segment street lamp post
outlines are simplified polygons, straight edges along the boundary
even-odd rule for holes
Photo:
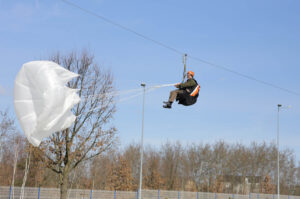
[[[142,131],[141,140],[140,157],[141,157],[140,160],[140,172],[139,189],[139,199],[142,199],[142,174],[143,158],[143,150],[144,134],[144,112],[145,96],[145,92],[146,88],[145,90],[146,85],[147,84],[143,83],[140,85],[144,88],[143,91],[144,91],[143,94],[143,100],[142,117]]]
[[[284,107],[280,104],[278,104],[277,107],[278,107],[277,118],[277,199],[280,199],[280,167],[279,163],[280,159],[279,146],[279,114],[280,110],[284,108],[287,109],[291,108],[292,106],[288,105],[290,106],[284,106]]]
[[[279,104],[276,106],[278,107],[277,118],[277,199],[280,199],[280,175],[279,160],[279,154],[280,156],[279,151],[279,113],[280,109],[282,106],[283,105]]]

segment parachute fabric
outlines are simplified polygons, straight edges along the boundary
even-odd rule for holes
[[[72,107],[80,101],[80,99],[76,92],[76,89],[72,89],[66,86],[66,83],[72,79],[78,76],[78,74],[72,72],[51,61],[33,61],[24,64],[18,74],[15,80],[14,93],[14,103],[16,115],[29,142],[35,146],[39,145],[43,138],[49,137],[52,133],[63,130],[71,126],[74,121],[75,121],[76,117],[71,111]]]

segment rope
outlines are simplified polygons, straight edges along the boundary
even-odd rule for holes
[[[82,96],[85,100],[94,99],[100,98],[107,95],[111,95],[116,96],[124,94],[132,93],[133,92],[142,91],[142,88],[138,88],[140,89],[133,89],[121,91],[116,91],[110,92],[99,94],[94,95]]]
[[[115,102],[118,103],[123,102],[131,99],[141,95],[144,93],[142,92],[138,92],[140,93],[124,98],[122,98]]]
[[[140,92],[136,93],[133,95],[123,98],[120,99],[115,102],[118,103],[126,101],[134,98],[139,96],[143,94],[143,89],[129,89],[131,90],[120,91],[105,93],[97,95],[90,95],[85,97],[88,98],[91,96],[96,99],[96,98],[101,97],[108,94],[119,93],[117,94],[124,93],[129,93],[134,91],[138,91]],[[164,84],[160,85],[156,85],[147,87],[145,93],[148,93],[153,91],[159,88],[173,86],[176,84]],[[99,106],[94,108],[93,108],[86,112],[80,114],[75,117],[78,117],[84,114],[87,114],[101,108],[103,106]]]
[[[97,99],[102,97],[105,96],[109,95],[116,96],[127,94],[135,92],[135,93],[137,92],[141,92],[144,90],[141,88],[137,89],[133,89],[118,91],[111,92],[99,94],[93,95],[82,96],[83,99],[84,97],[84,100]],[[173,86],[177,83],[172,83],[174,84],[166,84],[150,86],[146,89],[156,88],[159,88]]]
[[[177,83],[172,83],[174,84],[167,84],[157,85],[151,86],[148,88],[159,88],[166,87],[173,86]]]

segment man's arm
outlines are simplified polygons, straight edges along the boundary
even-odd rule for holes
[[[177,88],[184,89],[184,88],[196,86],[196,84],[195,80],[191,79],[189,79],[184,83],[179,84]]]

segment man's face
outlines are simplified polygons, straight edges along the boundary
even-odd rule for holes
[[[192,76],[189,72],[187,75],[188,80],[189,79],[193,78],[192,77]]]

